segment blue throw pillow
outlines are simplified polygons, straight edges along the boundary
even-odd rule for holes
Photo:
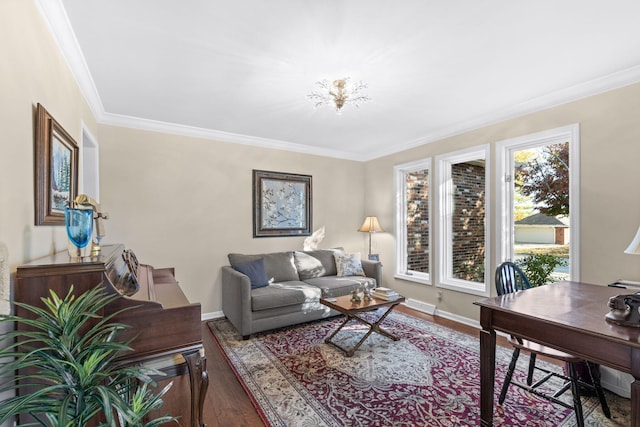
[[[251,284],[252,289],[268,286],[269,282],[266,272],[263,258],[256,259],[258,260],[232,266],[234,269],[246,275],[250,278]]]

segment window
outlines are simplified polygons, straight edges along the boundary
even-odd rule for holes
[[[525,263],[528,256],[549,255],[561,259],[562,263],[555,266],[548,281],[569,280],[579,281],[579,227],[578,223],[579,191],[579,125],[575,124],[504,141],[497,143],[499,200],[497,204],[500,216],[496,238],[498,245],[496,257],[498,263],[508,260]]]
[[[80,152],[81,154],[79,180],[80,184],[79,189],[79,193],[84,193],[99,202],[99,153],[97,140],[92,135],[83,122],[82,127],[82,142]]]
[[[439,271],[437,286],[477,295],[489,296],[488,277],[487,273],[489,246],[489,203],[489,184],[488,146],[482,146],[443,155],[437,157],[438,179],[437,185],[439,189],[438,253],[442,254],[438,260]]]
[[[397,206],[396,211],[396,233],[397,239],[396,258],[396,277],[426,284],[430,283],[430,261],[431,257],[430,244],[430,205],[429,200],[431,160],[427,159],[395,166],[394,171],[396,183]]]

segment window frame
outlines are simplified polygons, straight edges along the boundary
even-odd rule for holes
[[[431,277],[433,262],[433,240],[432,236],[433,212],[433,175],[432,162],[431,158],[427,158],[405,163],[394,166],[394,175],[396,194],[395,232],[396,238],[396,249],[395,253],[396,259],[394,277],[400,279],[419,283],[427,285],[432,285]],[[428,227],[429,233],[428,244],[429,262],[428,273],[407,270],[407,216],[406,193],[406,177],[410,172],[428,170],[428,209],[429,223]]]
[[[454,290],[459,292],[481,296],[490,296],[490,280],[491,228],[491,176],[490,147],[488,143],[436,156],[436,174],[438,194],[437,200],[438,219],[436,252],[441,255],[437,259],[438,273],[436,287]],[[484,282],[474,282],[453,277],[453,236],[452,199],[453,195],[451,165],[461,163],[468,162],[482,159],[485,163],[485,228],[484,233],[485,245],[484,268]]]
[[[514,243],[513,202],[513,178],[507,178],[513,167],[513,153],[519,150],[562,142],[569,141],[569,156],[570,182],[569,186],[570,208],[569,223],[570,235],[570,276],[572,281],[580,281],[580,154],[580,128],[579,123],[573,124],[505,140],[496,143],[496,156],[498,160],[496,170],[498,220],[496,230],[496,242],[501,242],[496,245],[496,261],[499,265],[504,260],[510,260],[514,259],[513,247]]]
[[[93,135],[86,124],[82,121],[81,128],[82,141],[80,145],[79,166],[79,193],[84,193],[91,197],[97,201],[101,200],[99,191],[100,185],[99,164],[100,154],[98,141]]]

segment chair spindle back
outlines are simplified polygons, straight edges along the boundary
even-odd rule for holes
[[[531,286],[523,271],[515,264],[511,262],[504,262],[497,268],[495,278],[495,284],[498,295],[502,295],[530,288]]]

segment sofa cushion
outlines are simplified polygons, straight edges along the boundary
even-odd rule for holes
[[[337,274],[336,265],[334,257],[334,250],[315,250],[313,251],[294,251],[294,258],[295,264],[301,281],[310,278],[319,277]]]
[[[293,305],[299,305],[307,303],[317,302],[321,295],[320,289],[299,281],[285,281],[287,282],[273,283],[268,286],[251,290],[251,299],[252,311],[256,311],[265,310]]]
[[[320,260],[314,257],[303,252],[295,251],[294,254],[294,260],[297,271],[300,279],[303,280],[316,277],[324,276],[326,272]]]
[[[263,258],[259,258],[259,259],[245,263],[235,265],[233,268],[249,277],[251,284],[251,288],[257,288],[261,287],[268,286],[269,282],[265,268]]]
[[[332,255],[334,255],[337,271],[337,276],[365,276],[362,266],[360,253],[356,253],[350,254],[342,252],[336,252]]]
[[[362,290],[365,285],[371,290],[377,286],[375,279],[369,277],[363,276],[338,277],[336,276],[324,276],[305,280],[305,283],[318,287],[325,296],[330,297],[337,297],[350,294],[355,289]]]
[[[232,268],[239,264],[243,264],[260,258],[264,258],[264,264],[267,276],[271,282],[271,280],[276,282],[297,281],[299,278],[293,259],[293,252],[289,251],[285,252],[277,252],[264,254],[250,255],[231,253],[227,255]]]

